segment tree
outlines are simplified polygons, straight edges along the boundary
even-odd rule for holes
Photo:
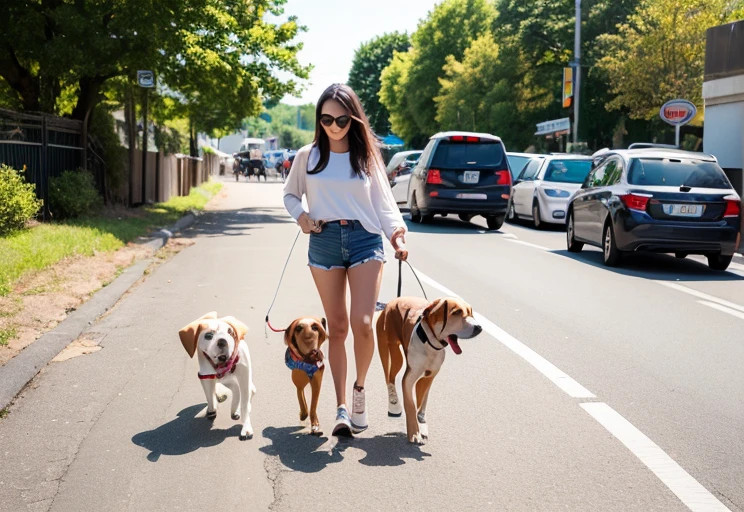
[[[240,120],[259,111],[264,98],[277,98],[296,91],[296,83],[291,79],[283,81],[275,76],[276,70],[306,79],[309,69],[298,64],[296,55],[301,46],[293,41],[300,28],[294,16],[277,26],[264,20],[266,14],[281,15],[283,0],[253,0],[249,2],[222,0],[4,0],[4,15],[0,19],[0,76],[12,90],[23,109],[68,114],[82,121],[101,99],[106,84],[115,77],[126,77],[131,85],[138,69],[152,69],[158,78],[159,92],[176,100],[174,111],[192,120],[193,128],[209,132],[238,125]],[[74,99],[70,112],[60,112],[66,94]]]
[[[394,58],[389,67],[394,68],[383,74],[380,98],[389,112],[393,130],[409,142],[414,141],[420,143],[437,131],[435,98],[440,92],[439,78],[445,77],[443,68],[450,54],[459,60],[473,41],[490,29],[496,14],[493,4],[488,0],[445,0],[433,9],[412,36],[412,46],[405,57]]]
[[[394,52],[405,52],[410,46],[410,41],[408,35],[395,32],[382,35],[362,44],[356,51],[349,75],[348,84],[356,92],[360,99],[374,131],[379,134],[385,134],[390,133],[389,114],[386,108],[380,103],[379,94],[381,87],[381,72],[389,65],[392,60]]]
[[[706,29],[744,17],[744,0],[642,0],[633,14],[619,26],[619,33],[599,36],[598,40],[603,56],[596,65],[608,76],[611,92],[614,96],[605,106],[610,110],[628,110],[630,118],[650,120],[655,118],[664,102],[676,98],[684,98],[702,107],[702,86],[704,70]]]

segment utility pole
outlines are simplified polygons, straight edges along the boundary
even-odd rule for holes
[[[573,136],[574,150],[575,152],[578,141],[579,108],[581,68],[580,64],[581,58],[581,0],[575,0],[575,32],[574,69],[574,113]]]
[[[149,89],[155,87],[154,72],[147,70],[139,70],[137,76],[138,84],[143,90],[143,128],[142,159],[142,167],[141,200],[142,204],[146,204],[146,178],[147,156],[147,149],[149,132],[147,120],[148,108],[148,97]]]

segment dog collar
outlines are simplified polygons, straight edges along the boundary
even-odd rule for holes
[[[416,324],[415,331],[418,337],[421,339],[422,343],[426,343],[434,349],[438,351],[443,349],[447,347],[448,343],[446,341],[438,340],[443,345],[439,346],[432,344],[423,326],[423,321],[424,319],[422,315],[418,320]]]
[[[222,364],[215,365],[209,356],[205,352],[201,352],[206,358],[215,371],[214,374],[203,375],[199,372],[198,377],[200,380],[217,379],[222,379],[226,374],[235,372],[236,365],[239,360],[239,352],[236,346],[233,354],[228,361]]]
[[[285,354],[285,365],[291,370],[299,369],[305,372],[311,380],[317,371],[324,367],[324,364],[322,360],[312,363],[307,362],[301,359],[288,347]]]

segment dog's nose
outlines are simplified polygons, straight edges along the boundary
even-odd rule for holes
[[[478,336],[482,331],[483,330],[481,326],[479,325],[475,325],[474,328],[474,336]]]
[[[217,347],[220,349],[226,349],[227,347],[227,341],[224,339],[220,339],[217,344]]]
[[[217,357],[220,362],[225,362],[227,360],[227,356],[223,355],[221,355]]]

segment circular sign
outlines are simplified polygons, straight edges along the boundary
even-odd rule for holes
[[[150,88],[155,88],[155,81],[154,72],[147,70],[139,70],[137,73],[137,79],[139,87]]]
[[[681,126],[687,124],[695,117],[697,110],[694,104],[686,100],[678,99],[667,102],[663,105],[660,111],[660,117],[667,123],[674,126]]]

